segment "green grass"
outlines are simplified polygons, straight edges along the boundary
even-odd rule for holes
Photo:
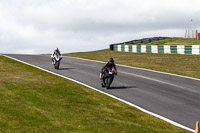
[[[134,108],[100,93],[73,82],[32,67],[15,61],[2,56],[0,56],[0,132],[7,133],[22,133],[20,132],[31,133],[35,132],[42,133],[74,132],[97,133],[95,132],[114,133],[128,133],[132,132],[137,133],[187,133],[188,131],[179,128],[159,119],[144,113]]]
[[[140,44],[143,45],[200,45],[200,40],[191,39],[179,38],[175,38],[173,39],[169,39],[161,40],[157,41],[144,44]],[[136,45],[134,44],[125,44],[128,45]]]
[[[111,57],[113,57],[115,61],[115,63],[120,64],[137,67],[143,68],[160,71],[172,73],[187,76],[198,78],[200,78],[200,55],[189,55],[169,54],[163,54],[143,53],[133,53],[125,52],[111,51],[107,49],[106,50],[102,50],[90,52],[82,52],[78,53],[64,54],[67,56],[79,57],[89,59],[95,60],[106,61]]]
[[[146,45],[200,45],[200,40],[189,39],[181,38],[176,38],[174,39],[169,39],[157,41],[145,44]]]

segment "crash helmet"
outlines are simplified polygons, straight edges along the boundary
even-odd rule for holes
[[[112,58],[110,58],[108,62],[112,64],[114,63],[114,59]]]
[[[57,48],[55,48],[55,51],[59,51],[59,49]]]

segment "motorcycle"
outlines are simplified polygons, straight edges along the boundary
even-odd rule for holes
[[[113,68],[110,67],[106,68],[106,70],[102,73],[100,73],[100,77],[102,80],[101,85],[103,86],[101,87],[106,87],[108,90],[110,87],[110,86],[114,79],[115,73]]]
[[[59,69],[61,58],[62,60],[62,56],[56,55],[53,57],[54,63],[54,67],[55,69]]]

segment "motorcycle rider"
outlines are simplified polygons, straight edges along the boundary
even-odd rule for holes
[[[116,76],[117,74],[117,70],[115,65],[114,60],[113,58],[110,58],[105,66],[103,66],[103,67],[100,74],[101,82],[103,83],[102,86],[105,86],[105,81],[104,83],[105,76],[109,73],[106,73],[106,68],[110,67],[114,69],[114,72]]]
[[[58,48],[55,48],[55,49],[51,56],[52,60],[52,64],[54,64],[54,57],[55,55],[59,55],[61,58],[62,60],[62,56]]]

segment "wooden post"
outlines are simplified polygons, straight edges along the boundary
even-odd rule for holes
[[[185,40],[187,37],[187,29],[185,32]]]
[[[194,39],[194,30],[192,30],[192,39]]]
[[[188,40],[190,37],[190,30],[188,30]]]

